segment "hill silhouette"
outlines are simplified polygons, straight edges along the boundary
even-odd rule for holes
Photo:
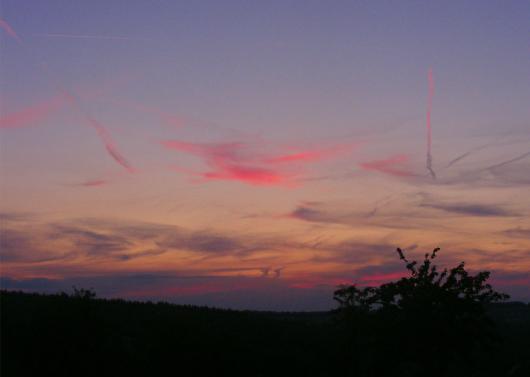
[[[410,276],[378,287],[342,286],[334,293],[340,308],[331,312],[297,313],[239,311],[156,303],[98,299],[91,290],[73,288],[73,293],[46,295],[0,290],[1,332],[1,376],[92,376],[96,375],[143,376],[185,375],[190,376],[524,376],[530,375],[530,304],[497,301],[506,298],[487,285],[488,273],[468,274],[462,263],[451,270],[438,271],[433,263],[436,253],[426,254],[422,265],[409,261],[399,250]]]

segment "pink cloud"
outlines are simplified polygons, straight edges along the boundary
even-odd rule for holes
[[[282,155],[268,159],[268,162],[273,163],[280,163],[301,162],[309,162],[319,160],[324,157],[324,153],[321,151],[306,151],[302,152]]]
[[[316,150],[314,151],[304,151],[296,153],[286,154],[281,155],[270,158],[265,162],[274,164],[289,163],[304,163],[317,161],[321,160],[326,157],[326,153],[323,151]]]
[[[256,158],[252,156],[244,156],[242,151],[246,145],[238,142],[224,143],[192,143],[175,140],[161,142],[163,146],[170,149],[188,153],[201,157],[212,170],[198,174],[203,178],[207,180],[229,180],[238,181],[253,185],[289,185],[290,175],[283,172],[273,170],[263,166],[256,162],[250,163]]]
[[[200,157],[212,170],[196,174],[207,180],[232,180],[254,185],[264,185],[297,186],[296,178],[300,175],[303,165],[318,162],[326,158],[334,156],[343,151],[351,150],[353,146],[335,146],[314,150],[302,150],[292,153],[281,153],[271,156],[264,155],[256,150],[263,150],[262,146],[252,146],[239,142],[213,143],[193,143],[176,140],[168,140],[161,143],[165,148],[187,153]]]
[[[241,166],[233,165],[235,166],[223,166],[220,171],[208,172],[203,174],[203,177],[210,180],[231,180],[240,181],[255,185],[283,185],[288,184],[289,177],[281,173],[266,169],[257,167]]]
[[[407,169],[407,165],[409,158],[407,155],[396,155],[382,160],[377,160],[366,162],[359,164],[362,169],[370,171],[375,171],[395,176],[402,177],[409,177],[417,175]]]
[[[54,112],[58,110],[67,102],[74,103],[75,99],[70,93],[65,92],[48,100],[26,107],[19,111],[8,114],[0,118],[0,128],[4,129],[11,128],[16,128],[29,126],[42,120],[49,116]],[[103,143],[108,154],[118,163],[125,168],[128,172],[133,173],[135,170],[119,151],[108,130],[102,124],[87,116],[84,118],[96,131],[100,139]]]
[[[273,164],[296,163],[311,163],[320,161],[337,156],[338,154],[351,151],[357,145],[354,144],[350,145],[337,145],[326,148],[311,150],[303,150],[292,153],[280,154],[280,155],[268,158],[265,162]]]
[[[20,43],[22,43],[22,41],[15,31],[14,30],[5,20],[1,19],[0,20],[0,28],[1,28],[10,36],[16,40]]]
[[[226,161],[237,162],[241,160],[240,152],[244,146],[244,144],[239,142],[221,143],[193,143],[176,140],[171,140],[167,141],[163,141],[162,145],[167,148],[185,152],[220,162]]]
[[[364,282],[368,282],[371,284],[379,284],[390,281],[400,279],[406,276],[406,272],[395,272],[383,274],[376,274],[372,275],[364,276],[360,279]]]
[[[0,128],[4,129],[25,127],[33,125],[45,119],[61,109],[66,103],[75,104],[76,99],[74,95],[64,89],[60,89],[58,94],[46,100],[41,101],[22,108],[22,109],[8,113],[0,117]],[[108,89],[107,87],[81,91],[82,92],[81,98],[90,99],[95,98]],[[81,109],[77,106],[76,107],[79,111]]]
[[[43,101],[24,108],[18,111],[6,114],[5,116],[0,117],[0,128],[16,128],[28,126],[42,120],[61,108],[69,99],[63,95],[57,95],[48,100]]]

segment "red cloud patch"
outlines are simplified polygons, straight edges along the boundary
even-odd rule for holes
[[[210,167],[210,171],[198,173],[193,173],[207,180],[232,180],[254,185],[265,185],[294,186],[298,184],[295,180],[301,173],[301,165],[317,162],[335,155],[342,151],[352,149],[338,146],[317,150],[306,150],[269,156],[261,154],[246,144],[238,142],[218,143],[193,143],[176,140],[169,140],[160,143],[166,148],[191,154],[199,157]]]

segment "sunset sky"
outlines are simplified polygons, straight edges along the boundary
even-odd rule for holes
[[[284,310],[320,310],[333,308],[332,292],[339,283],[375,285],[401,277],[404,269],[394,249],[401,246],[412,260],[439,246],[441,265],[450,267],[463,260],[472,271],[491,270],[493,286],[519,300],[530,299],[530,1],[136,1],[0,0],[0,287],[45,292],[68,290],[73,286],[95,289],[99,296],[251,309]]]

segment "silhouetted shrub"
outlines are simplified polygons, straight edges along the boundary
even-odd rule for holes
[[[466,271],[464,261],[453,268],[440,271],[433,263],[439,249],[426,254],[421,266],[415,261],[409,262],[400,248],[396,250],[410,275],[397,281],[384,284],[379,287],[367,287],[360,289],[355,286],[341,286],[334,292],[334,298],[339,304],[339,309],[350,337],[358,339],[349,340],[348,346],[358,355],[369,354],[357,363],[361,367],[357,373],[386,373],[391,370],[404,375],[460,375],[469,369],[476,370],[475,355],[482,354],[493,348],[499,339],[486,310],[488,304],[504,300],[510,296],[495,291],[487,282],[490,272],[484,271],[473,275]]]

